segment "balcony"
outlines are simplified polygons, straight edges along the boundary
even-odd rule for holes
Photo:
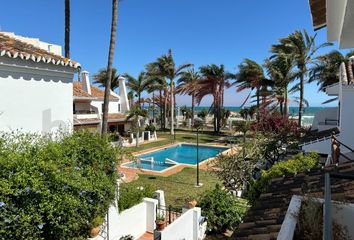
[[[323,131],[334,128],[339,127],[338,111],[338,107],[333,107],[335,108],[331,108],[325,109],[316,113],[315,115],[311,129],[312,130],[316,130],[320,132]]]

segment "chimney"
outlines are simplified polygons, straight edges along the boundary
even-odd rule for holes
[[[82,82],[82,86],[83,90],[90,94],[91,94],[91,87],[89,77],[89,72],[85,71],[82,71],[82,76],[81,80]]]
[[[125,113],[130,110],[128,97],[127,95],[127,91],[125,82],[125,78],[121,76],[118,78],[119,82],[119,93],[121,108],[121,112],[124,113]]]

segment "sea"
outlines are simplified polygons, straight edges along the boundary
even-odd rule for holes
[[[311,125],[312,123],[316,112],[326,109],[326,107],[307,107],[305,108],[304,109],[304,113],[302,117],[302,123],[305,125]],[[298,115],[298,107],[289,107],[289,117],[297,117]],[[240,107],[226,106],[224,107],[232,112],[239,112],[241,108]],[[210,107],[204,106],[197,106],[195,108],[197,112],[203,109],[209,110]]]

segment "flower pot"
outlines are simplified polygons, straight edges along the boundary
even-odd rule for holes
[[[96,227],[91,229],[90,232],[90,237],[93,238],[97,236],[98,236],[98,233],[99,235],[101,228],[100,230],[100,226],[98,226]]]
[[[165,227],[165,221],[163,220],[157,220],[155,221],[156,225],[156,230],[158,231],[162,231]]]
[[[189,209],[193,208],[197,205],[197,201],[195,200],[191,200],[193,201],[188,202],[188,207]]]

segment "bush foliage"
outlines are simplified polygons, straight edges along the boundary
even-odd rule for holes
[[[154,192],[150,186],[141,187],[137,188],[130,186],[132,185],[125,184],[121,185],[119,193],[119,199],[118,203],[119,211],[123,211],[132,207],[142,202],[143,198],[147,197],[152,198]]]
[[[93,134],[86,131],[79,131],[67,136],[61,135],[53,140],[51,136],[45,136],[17,133],[4,133],[0,135],[0,235],[2,239],[86,239],[90,228],[99,217],[104,217],[109,205],[115,197],[116,181],[116,162],[118,151],[113,148],[108,140],[97,134]]]
[[[249,191],[247,193],[247,197],[250,203],[254,203],[260,194],[266,190],[272,178],[280,177],[287,174],[292,174],[307,170],[307,169],[311,169],[319,167],[318,157],[318,153],[310,153],[305,155],[301,153],[296,155],[293,159],[285,161],[277,162],[268,170],[262,172],[261,178],[253,181],[250,185]]]
[[[246,201],[235,197],[229,194],[225,191],[217,184],[214,189],[210,190],[205,193],[200,197],[198,205],[202,210],[202,214],[207,217],[208,227],[208,231],[211,233],[222,233],[229,229],[232,230],[236,228],[238,224],[242,222],[243,217],[247,210],[248,206]]]

